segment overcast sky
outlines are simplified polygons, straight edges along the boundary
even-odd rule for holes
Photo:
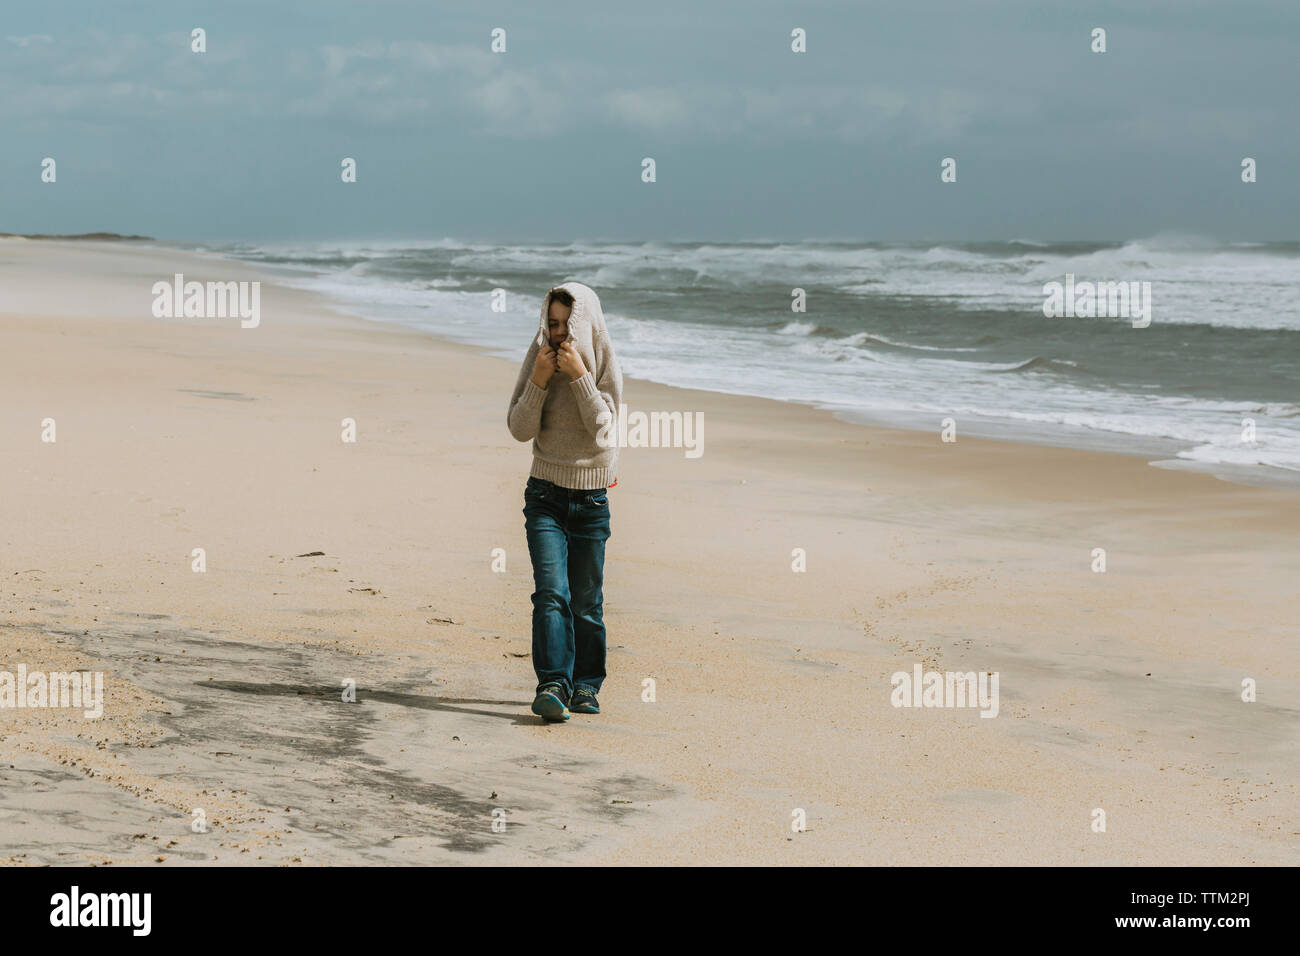
[[[1238,240],[1296,239],[1300,216],[1300,4],[1287,0],[1068,3],[1049,0],[861,2],[435,3],[430,0],[215,0],[211,2],[7,2],[0,26],[0,232],[136,232],[174,239],[452,237],[509,242],[586,239],[1126,239],[1173,231]],[[1258,160],[1258,183],[1243,185],[1239,166],[1246,155]],[[340,182],[342,158],[357,159],[358,183]],[[955,185],[938,179],[944,156],[958,160]],[[190,53],[190,30],[206,29],[207,53]],[[1107,29],[1107,53],[1090,52],[1092,28]],[[57,161],[57,184],[40,183],[41,161]],[[642,158],[655,158],[658,182],[641,183]],[[791,30],[807,31],[807,53],[791,53]],[[491,53],[491,32],[505,29],[507,53]]]

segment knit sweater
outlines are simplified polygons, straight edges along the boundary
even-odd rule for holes
[[[533,457],[530,474],[569,489],[591,490],[609,487],[616,481],[618,457],[615,422],[622,395],[622,373],[608,334],[599,299],[591,287],[572,281],[560,285],[574,297],[567,338],[581,358],[587,372],[575,381],[557,369],[544,390],[531,381],[538,352],[548,340],[548,317],[551,295],[549,291],[542,301],[540,327],[524,358],[509,405],[507,423],[512,436],[520,442],[531,440]],[[598,444],[597,436],[610,436]]]

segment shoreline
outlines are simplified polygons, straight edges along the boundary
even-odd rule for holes
[[[1144,435],[1047,422],[1029,422],[972,413],[922,412],[904,409],[874,410],[842,405],[832,401],[774,398],[751,391],[706,389],[716,394],[790,403],[830,412],[844,422],[886,429],[938,433],[940,421],[951,414],[957,421],[960,434],[988,440],[1143,457],[1154,467],[1208,474],[1224,481],[1300,492],[1300,472],[1267,465],[1246,465],[1203,461],[1178,455],[1196,443],[1168,437]],[[205,254],[260,269],[287,282],[291,287],[323,297],[338,311],[361,319],[416,330],[448,344],[468,345],[479,349],[485,354],[500,358],[502,348],[449,338],[434,329],[387,314],[383,305],[365,305],[334,299],[329,292],[302,280],[308,276],[313,280],[334,276],[330,271],[259,261],[204,247]],[[697,391],[691,386],[653,378],[632,380]],[[196,244],[162,241],[159,247],[191,251]]]
[[[627,381],[629,407],[703,411],[706,454],[688,461],[679,449],[625,449],[614,506],[605,595],[611,654],[600,716],[546,728],[528,714],[530,573],[519,511],[529,448],[507,435],[504,411],[518,365],[410,328],[333,313],[325,299],[265,279],[260,326],[146,318],[149,283],[176,265],[215,278],[219,261],[173,251],[47,243],[16,256],[0,243],[8,353],[0,361],[0,434],[12,456],[0,490],[5,615],[0,619],[0,667],[105,671],[105,717],[93,725],[62,712],[0,711],[0,861],[201,864],[599,862],[951,865],[958,835],[979,834],[983,863],[1034,864],[1295,864],[1300,667],[1293,637],[1300,504],[1293,493],[1156,468],[1130,456],[967,438],[946,446],[933,434],[850,424],[811,406]],[[890,674],[916,666],[1001,673],[1000,715],[891,707]],[[189,830],[193,807],[208,806],[209,833]],[[1259,680],[1259,703],[1239,701],[1242,677]],[[341,418],[358,421],[359,443],[339,442]],[[491,812],[502,807],[518,827],[494,834]],[[39,442],[43,418],[58,419],[58,443]],[[1089,829],[1094,808],[1107,810],[1109,835]],[[358,704],[337,699],[346,678],[357,681]],[[807,811],[808,831],[790,832],[793,808]],[[807,552],[807,572],[791,573],[794,548]],[[203,546],[208,568],[193,573],[191,549]],[[1095,547],[1107,549],[1106,573],[1091,570]],[[507,572],[491,571],[494,548],[506,552]],[[656,681],[656,702],[642,700],[645,678]],[[239,278],[266,276],[246,261]]]

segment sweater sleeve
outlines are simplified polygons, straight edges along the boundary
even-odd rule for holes
[[[599,437],[600,430],[604,425],[617,422],[616,415],[622,400],[622,377],[620,365],[607,334],[602,332],[593,343],[597,368],[595,372],[588,370],[584,375],[570,383],[578,402],[579,410],[585,427],[594,438]]]
[[[522,442],[536,438],[547,391],[538,387],[531,379],[531,373],[535,364],[538,347],[535,341],[526,355],[520,370],[508,410],[507,421],[509,431],[516,440]]]

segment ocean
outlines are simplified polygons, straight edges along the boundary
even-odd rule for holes
[[[541,299],[548,287],[573,278],[598,292],[625,375],[685,387],[772,398],[828,408],[847,420],[940,431],[943,418],[954,418],[958,433],[1149,455],[1169,466],[1201,467],[1239,480],[1296,484],[1300,472],[1300,243],[1224,243],[1190,235],[1108,243],[1012,241],[920,243],[801,242],[584,242],[518,245],[439,240],[203,244],[202,248],[266,265],[289,284],[322,292],[350,313],[407,325],[519,361],[535,330]],[[1150,283],[1152,310],[1147,328],[1124,317],[1044,316],[1045,283],[1067,281]],[[506,289],[505,312],[491,311],[492,290]],[[805,290],[806,312],[792,312],[792,289]]]

